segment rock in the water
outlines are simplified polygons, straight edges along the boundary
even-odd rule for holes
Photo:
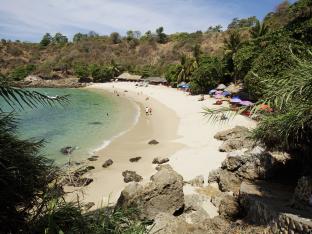
[[[127,183],[135,181],[133,182],[139,182],[143,179],[142,176],[138,175],[135,171],[131,171],[127,170],[123,172],[122,173],[122,174],[124,178],[124,182]]]
[[[187,182],[189,184],[196,187],[203,187],[204,183],[204,177],[205,176],[201,175],[196,177],[195,178]]]
[[[147,143],[151,145],[156,145],[160,143],[156,140],[152,140]]]
[[[238,201],[234,196],[228,195],[224,195],[221,200],[219,206],[219,214],[224,217],[229,219],[233,219],[237,218],[240,213],[240,207]]]
[[[151,177],[151,181],[143,186],[136,183],[132,183],[125,188],[122,192],[117,202],[116,208],[123,208],[136,207],[141,212],[140,216],[141,220],[145,218],[149,220],[153,220],[158,213],[164,212],[172,215],[184,208],[183,180],[183,178],[169,167],[161,167],[157,173]]]
[[[169,158],[163,158],[157,157],[153,159],[152,163],[155,164],[163,164],[169,162]]]
[[[102,166],[102,167],[106,168],[112,165],[113,164],[113,160],[109,159],[107,160],[106,160]]]
[[[135,158],[130,158],[129,161],[132,162],[137,162],[143,157],[133,157]]]
[[[69,155],[70,154],[76,149],[76,147],[68,146],[61,148],[60,152],[65,155]]]

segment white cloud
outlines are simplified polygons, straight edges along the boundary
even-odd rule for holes
[[[233,17],[237,16],[239,9],[234,1],[224,1],[221,3],[217,0],[5,0],[0,0],[0,11],[6,13],[0,17],[0,36],[13,35],[17,35],[23,37],[20,39],[34,39],[38,40],[45,32],[61,32],[70,36],[76,32],[93,30],[101,34],[107,34],[113,31],[118,31],[124,34],[128,29],[139,30],[143,32],[149,30],[154,30],[159,26],[163,26],[167,32],[206,30],[211,25],[221,24],[226,25]]]

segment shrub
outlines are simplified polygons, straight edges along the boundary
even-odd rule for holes
[[[35,65],[31,64],[29,64],[27,65],[18,67],[13,70],[12,71],[8,77],[14,80],[18,81],[22,80],[32,73],[35,69]]]
[[[264,46],[263,52],[254,60],[251,70],[247,74],[244,80],[245,81],[245,85],[251,97],[256,99],[263,98],[265,91],[267,87],[265,83],[259,81],[266,80],[268,84],[272,81],[280,79],[286,76],[294,64],[294,59],[293,61],[289,48],[290,44],[295,52],[299,54],[305,51],[306,46],[301,42],[287,37],[284,33],[270,40],[262,42],[268,44]]]
[[[216,87],[219,83],[223,81],[224,75],[224,65],[221,61],[221,60],[215,57],[202,57],[200,60],[198,68],[195,70],[191,77],[191,93],[194,94],[206,93],[211,89]]]

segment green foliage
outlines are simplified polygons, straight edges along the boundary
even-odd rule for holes
[[[244,19],[234,18],[230,24],[228,25],[228,29],[236,29],[252,27],[256,24],[257,18],[254,16]]]
[[[114,44],[119,44],[121,42],[121,38],[120,34],[116,32],[112,32],[110,35],[111,42]]]
[[[194,71],[191,77],[191,93],[193,94],[197,94],[206,93],[211,89],[215,88],[220,82],[223,82],[224,74],[224,66],[221,60],[215,57],[212,57],[206,56],[201,58],[199,64],[198,68]]]
[[[171,64],[167,66],[165,70],[165,77],[169,84],[170,83],[171,85],[178,82],[177,81],[178,74],[181,69],[181,65],[179,64]]]
[[[56,33],[52,39],[52,42],[57,45],[66,45],[64,44],[68,43],[68,38],[62,34],[58,32],[59,33]]]
[[[164,32],[164,28],[162,27],[158,27],[160,28],[156,29],[157,38],[157,42],[163,44],[167,42],[168,41],[168,37]]]
[[[40,45],[46,47],[44,46],[48,46],[52,41],[52,36],[48,33],[46,33],[43,37],[41,41],[40,40]]]
[[[76,34],[75,34],[73,38],[73,42],[76,43],[83,40],[88,38],[88,35],[86,34],[78,33]]]
[[[289,50],[289,46],[291,45],[295,53],[299,53],[305,51],[306,46],[299,41],[294,40],[287,37],[280,37],[271,39],[271,41],[267,41],[263,49],[262,47],[262,52],[254,61],[252,65],[252,69],[248,73],[244,79],[246,88],[247,88],[251,96],[252,97],[257,99],[262,98],[267,87],[265,83],[260,83],[261,80],[266,80],[268,84],[273,81],[281,79],[286,76],[292,68],[294,64],[291,54]],[[257,76],[253,75],[257,73]]]
[[[109,81],[114,78],[114,74],[112,68],[110,67],[101,66],[93,64],[89,66],[90,73],[92,77],[94,82],[105,82]]]
[[[88,66],[85,64],[77,64],[76,66],[75,64],[74,71],[75,75],[81,80],[85,80],[84,79],[89,77],[89,75],[90,75]]]
[[[263,22],[262,23],[258,20],[257,19],[255,26],[250,30],[251,36],[252,38],[256,38],[261,37],[268,33],[268,29],[267,25]]]
[[[22,80],[32,73],[35,69],[35,65],[31,64],[29,64],[27,65],[18,67],[11,71],[10,75],[9,73],[9,78],[14,80],[18,81]]]
[[[221,25],[217,25],[215,26],[210,26],[206,32],[206,33],[217,32],[222,32],[222,30],[223,26]]]
[[[266,80],[264,79],[260,82],[265,83],[266,87],[264,95],[267,99],[265,101],[271,105],[275,110],[274,114],[264,117],[255,131],[255,137],[263,142],[268,146],[272,148],[293,149],[303,149],[306,147],[310,147],[312,142],[312,114],[311,110],[312,102],[312,64],[311,62],[312,54],[306,59],[299,59],[291,52],[289,52],[290,58],[293,60],[291,69],[280,79]]]

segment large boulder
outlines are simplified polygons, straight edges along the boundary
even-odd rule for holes
[[[157,157],[153,159],[152,163],[155,164],[163,164],[169,162],[169,158],[165,158]]]
[[[204,195],[198,194],[192,194],[188,195],[185,195],[184,200],[185,198],[185,202],[184,213],[180,216],[183,217],[189,223],[199,223],[205,220],[206,219],[210,218],[209,213],[209,206],[211,206],[211,203],[209,197]]]
[[[135,181],[136,182],[141,182],[139,181],[143,180],[142,176],[138,175],[135,171],[131,171],[127,170],[123,172],[122,171],[122,175],[124,178],[124,182],[127,183]]]
[[[143,219],[153,220],[157,214],[163,212],[172,215],[176,214],[184,208],[183,180],[182,176],[177,173],[173,171],[171,167],[160,167],[158,172],[151,177],[151,181],[143,186],[136,183],[132,183],[125,188],[122,192],[117,202],[116,208],[128,208],[133,207],[137,208],[140,212],[140,218]]]
[[[231,139],[233,139],[244,138],[248,136],[250,132],[249,132],[248,128],[241,126],[237,126],[231,129],[219,132],[214,136],[214,138],[220,140],[225,141]]]

